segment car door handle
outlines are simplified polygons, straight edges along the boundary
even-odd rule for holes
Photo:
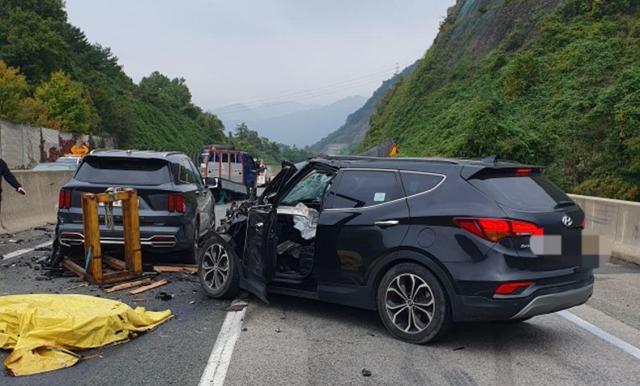
[[[400,221],[396,220],[387,220],[385,221],[376,221],[374,224],[380,227],[385,227],[398,225]]]

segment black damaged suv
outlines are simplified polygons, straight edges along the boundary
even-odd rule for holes
[[[593,269],[598,266],[597,256],[585,256],[580,249],[585,216],[582,210],[566,195],[542,175],[542,168],[491,159],[480,160],[335,157],[314,159],[297,165],[286,164],[259,198],[231,208],[217,233],[207,241],[200,262],[199,276],[204,289],[212,297],[230,297],[242,287],[266,301],[267,293],[288,294],[369,309],[377,309],[384,324],[395,337],[414,343],[425,343],[443,334],[452,322],[490,320],[518,321],[582,304],[593,294]]]

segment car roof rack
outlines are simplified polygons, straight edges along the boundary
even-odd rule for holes
[[[390,161],[413,162],[427,162],[458,165],[461,163],[459,161],[452,159],[438,158],[416,157],[380,157],[368,156],[346,155],[319,155],[321,156],[311,158],[318,158],[332,160],[357,161],[373,161],[386,162]]]

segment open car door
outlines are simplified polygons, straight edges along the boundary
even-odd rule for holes
[[[241,287],[252,293],[265,302],[269,303],[266,298],[266,286],[273,272],[273,264],[275,257],[276,246],[275,233],[273,229],[276,219],[276,212],[272,205],[267,204],[253,207],[249,209],[247,219],[247,225],[243,257],[243,274],[241,277]]]
[[[268,303],[266,296],[266,287],[272,276],[276,257],[277,237],[275,230],[277,215],[274,203],[278,201],[278,194],[282,192],[285,185],[298,169],[292,164],[283,162],[283,168],[276,178],[267,187],[259,203],[248,210],[246,232],[242,263],[241,287],[255,295],[263,301]]]

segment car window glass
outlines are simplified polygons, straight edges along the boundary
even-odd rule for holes
[[[186,159],[179,159],[174,167],[175,173],[174,173],[176,184],[198,184],[199,176],[194,172],[191,160],[184,158]]]
[[[530,176],[493,176],[482,178],[474,178],[468,181],[481,191],[498,202],[514,209],[539,210],[553,210],[559,202],[571,202],[571,199],[550,181],[541,175],[532,175]]]
[[[193,176],[195,184],[201,187],[203,186],[202,177],[197,167],[189,160],[187,160],[190,166],[191,172]]]
[[[403,194],[395,172],[379,171],[359,171],[349,170],[343,172],[339,182],[332,192],[331,208],[356,208],[380,204],[401,198]]]
[[[419,173],[401,172],[400,174],[403,186],[405,190],[407,196],[413,195],[432,190],[443,180],[443,176]]]
[[[151,159],[119,158],[97,157],[90,157],[85,159],[80,168],[76,174],[75,178],[80,181],[99,184],[112,184],[120,186],[133,185],[158,185],[170,182],[171,180],[169,169],[166,161]]]
[[[328,175],[320,171],[314,170],[308,174],[293,187],[280,203],[284,205],[294,205],[300,202],[320,202],[328,187],[332,177],[332,175]]]

